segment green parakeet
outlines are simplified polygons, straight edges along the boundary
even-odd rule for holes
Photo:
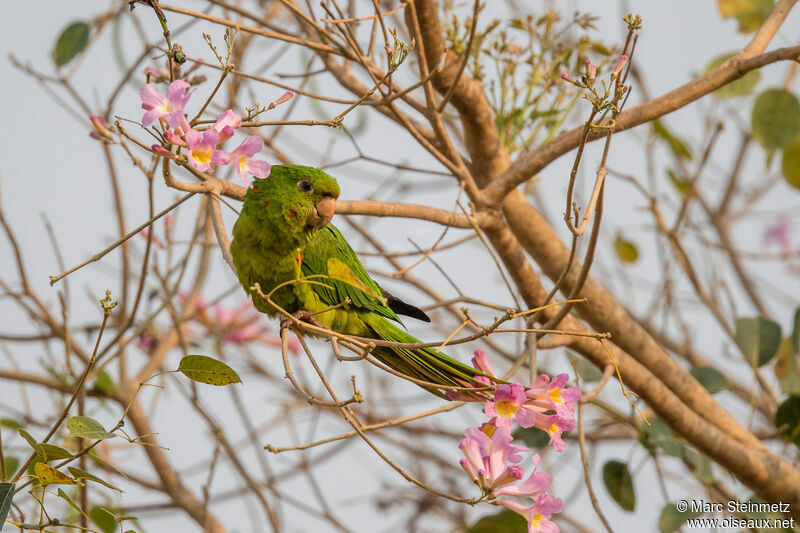
[[[430,321],[422,311],[388,294],[371,279],[352,249],[337,228],[330,223],[340,191],[337,180],[317,168],[293,165],[273,166],[269,178],[255,180],[246,194],[240,216],[234,225],[231,252],[239,280],[259,311],[274,317],[279,311],[251,288],[257,282],[265,295],[284,283],[271,297],[273,302],[289,313],[308,311],[320,324],[343,334],[402,343],[417,343],[421,342],[405,331],[397,313]],[[444,386],[484,386],[473,378],[486,374],[431,348],[407,349],[377,346],[371,353],[381,362],[406,376]],[[441,389],[425,386],[426,390],[444,398]]]

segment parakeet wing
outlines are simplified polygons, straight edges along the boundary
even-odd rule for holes
[[[356,308],[374,313],[363,316],[364,320],[379,338],[397,343],[417,343],[418,339],[388,322],[385,318],[400,322],[376,283],[370,278],[353,251],[339,231],[329,224],[306,246],[302,265],[304,275],[322,275],[328,278],[320,278],[320,284],[314,284],[313,289],[326,304],[333,306],[342,303],[347,296],[351,299],[350,309]],[[390,367],[421,380],[453,386],[461,386],[473,380],[473,376],[481,373],[433,348],[410,349],[377,347],[372,353]],[[435,395],[443,396],[440,392],[424,386]]]
[[[322,284],[314,284],[313,289],[319,296],[322,301],[331,306],[341,304],[347,297],[352,302],[350,306],[373,312],[400,323],[399,319],[395,313],[388,305],[378,285],[372,280],[343,236],[331,223],[318,231],[314,239],[305,247],[302,266],[304,276],[319,275],[324,276],[318,280]]]

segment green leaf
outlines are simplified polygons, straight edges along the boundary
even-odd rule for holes
[[[181,359],[178,370],[191,379],[198,382],[219,386],[235,383],[240,383],[241,380],[234,370],[224,363],[210,357],[202,355],[188,355]]]
[[[592,41],[590,45],[590,49],[594,52],[599,53],[597,54],[608,56],[612,55],[613,50],[607,46],[603,43],[598,41]]]
[[[83,486],[84,484],[79,481],[72,478],[43,462],[35,464],[34,473],[41,483],[43,485],[63,484],[64,485],[78,485]]]
[[[615,237],[614,246],[615,250],[620,260],[626,263],[633,263],[637,261],[639,254],[638,250],[635,244],[623,238],[619,232]]]
[[[658,449],[662,450],[665,454],[682,459],[684,447],[676,439],[673,431],[661,419],[653,417],[650,421],[650,425],[643,424],[640,429],[640,442],[649,452],[653,453]]]
[[[91,509],[89,514],[91,519],[103,533],[115,533],[117,529],[116,515],[108,509],[102,506],[96,506]]]
[[[793,352],[791,336],[783,339],[777,351],[774,372],[779,381],[782,393],[793,394],[800,394],[800,368],[798,368],[798,354]]]
[[[545,447],[549,441],[549,435],[544,431],[534,427],[529,428],[518,428],[512,433],[512,437],[517,440],[520,440],[531,448],[537,449]]]
[[[705,388],[712,394],[729,388],[729,384],[726,377],[714,367],[706,366],[698,366],[690,369],[690,374]]]
[[[771,89],[763,92],[758,96],[752,111],[751,125],[753,136],[762,146],[766,150],[770,152],[787,148],[800,133],[800,102],[792,93],[783,89]]]
[[[720,88],[715,90],[712,94],[718,98],[725,99],[743,96],[749,94],[759,81],[760,73],[758,68],[749,72],[740,78],[728,83]],[[715,69],[721,65],[736,54],[736,52],[731,52],[720,56],[711,61],[706,68],[705,73]]]
[[[635,508],[636,499],[631,475],[626,464],[623,462],[613,460],[606,462],[603,468],[603,481],[606,488],[613,499],[626,511],[633,511]]]
[[[476,523],[466,529],[466,533],[526,533],[528,529],[526,520],[520,515],[510,510],[503,510],[498,513],[481,517]]]
[[[92,390],[103,393],[112,393],[115,389],[115,385],[111,377],[105,370],[101,370],[98,374],[92,387]]]
[[[23,429],[19,429],[18,432],[23,437],[36,453],[38,458],[41,462],[45,462],[63,459],[72,458],[73,456],[69,451],[59,446],[47,443],[40,443],[36,441],[32,435]]]
[[[112,438],[117,436],[116,434],[107,432],[99,422],[90,417],[82,416],[74,416],[67,419],[66,426],[71,435],[81,438],[96,440],[102,440]]]
[[[122,493],[123,491],[115,486],[96,476],[84,470],[74,467],[68,467],[68,469],[73,476],[77,479],[84,479],[92,481],[103,485],[109,488],[117,491]]]
[[[555,109],[548,109],[544,110],[534,109],[528,116],[529,119],[535,119],[545,117],[551,117],[559,114],[563,112],[563,109],[553,108]]]
[[[13,497],[15,492],[15,483],[0,483],[0,530],[4,525],[11,506]]]
[[[784,149],[782,156],[781,166],[782,174],[786,182],[792,187],[796,189],[800,189],[800,134],[792,142],[789,146]]]
[[[36,475],[36,466],[43,463],[42,459],[40,455],[36,455],[32,462],[29,465],[27,471],[28,474],[33,477],[33,484],[39,484],[39,480],[35,477]]]
[[[781,330],[778,324],[768,319],[761,317],[753,318],[740,318],[736,320],[735,329],[735,342],[745,356],[746,360],[755,368],[760,367],[769,362],[775,355],[781,341]]]
[[[19,459],[13,456],[4,456],[5,470],[9,478],[12,478],[15,474],[20,464]]]
[[[39,443],[27,431],[23,429],[18,430],[19,433],[37,453],[40,453]]]
[[[800,350],[800,306],[794,313],[791,336],[784,340],[778,351],[778,361],[775,366],[775,372],[780,381],[781,389],[784,393],[800,395]]]
[[[44,462],[49,462],[62,459],[68,459],[74,456],[67,450],[59,446],[46,443],[38,443],[39,450],[38,452],[42,457]]]
[[[63,30],[56,43],[53,53],[53,58],[57,66],[60,67],[68,63],[84,50],[88,42],[91,28],[86,22],[80,21],[75,21]]]
[[[767,17],[773,8],[774,0],[718,0],[718,6],[720,13],[724,18],[735,17],[738,23],[738,31],[741,33],[751,33],[756,31],[761,25]]]
[[[792,442],[800,448],[800,396],[796,395],[792,395],[779,405],[776,412],[775,419],[775,426],[785,438]]]
[[[577,374],[583,381],[589,383],[598,382],[602,376],[602,372],[597,367],[582,356],[570,350],[567,350],[567,355]]]
[[[82,515],[89,518],[77,504],[59,487],[57,495],[68,503],[72,507]]]
[[[709,457],[692,449],[687,447],[684,451],[685,458],[689,464],[693,467],[692,471],[694,475],[701,483],[708,484],[716,482]]]
[[[680,159],[691,159],[692,155],[690,150],[683,140],[669,130],[660,119],[652,120],[652,122],[654,133],[666,141],[674,155]]]
[[[701,513],[698,511],[693,511],[689,510],[682,512],[677,509],[676,503],[672,502],[665,505],[660,514],[658,522],[659,532],[662,533],[673,533],[679,529],[687,519],[699,517]]]
[[[676,189],[681,195],[689,195],[694,193],[694,189],[692,183],[688,180],[684,178],[678,176],[676,172],[671,169],[667,169],[667,174],[670,181]]]
[[[23,427],[20,423],[15,420],[7,418],[3,418],[5,419],[0,419],[0,426],[9,428],[10,429],[20,429]]]

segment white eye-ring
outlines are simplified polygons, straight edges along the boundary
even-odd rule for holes
[[[310,180],[306,179],[303,179],[297,183],[298,189],[303,192],[308,193],[312,193],[314,189],[312,184]]]

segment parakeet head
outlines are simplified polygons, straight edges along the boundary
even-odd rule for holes
[[[265,230],[280,234],[286,241],[301,240],[309,237],[330,222],[335,212],[335,201],[340,192],[337,180],[321,170],[313,167],[291,165],[272,166],[270,175],[265,179],[256,179],[246,194],[243,213],[258,220]]]

